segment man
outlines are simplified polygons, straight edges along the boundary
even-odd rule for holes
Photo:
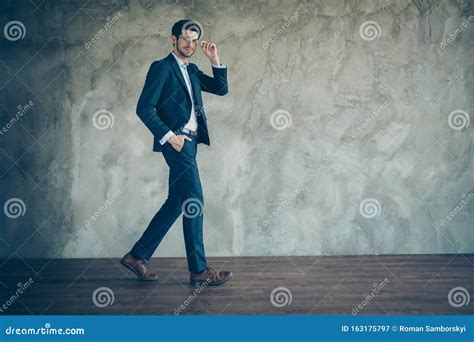
[[[231,279],[233,273],[226,271],[220,271],[208,266],[206,261],[203,240],[203,196],[196,158],[197,144],[202,143],[210,145],[205,112],[200,90],[222,96],[228,93],[227,70],[220,62],[215,44],[203,41],[199,45],[211,62],[214,77],[207,76],[195,65],[187,61],[195,52],[203,30],[198,22],[185,19],[174,23],[171,32],[171,39],[174,49],[166,58],[152,63],[146,77],[145,84],[137,105],[137,114],[154,136],[153,152],[162,152],[169,169],[169,187],[168,198],[153,218],[141,237],[121,261],[124,266],[135,273],[142,281],[155,281],[159,278],[147,269],[146,265],[163,238],[180,214],[183,213],[183,228],[190,281],[191,285],[199,285],[204,282],[210,285],[219,285]]]

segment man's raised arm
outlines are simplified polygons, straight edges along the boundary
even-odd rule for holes
[[[208,76],[198,69],[198,74],[202,90],[213,94],[221,96],[225,95],[228,91],[227,74],[227,68],[221,64],[218,54],[216,44],[208,42],[202,41],[200,44],[202,50],[205,56],[208,57],[212,65],[213,77]]]

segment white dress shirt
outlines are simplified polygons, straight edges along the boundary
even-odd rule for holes
[[[175,55],[173,51],[171,52],[176,60],[179,66],[186,84],[192,103],[190,119],[184,127],[188,129],[193,131],[197,131],[198,126],[193,96],[193,92],[191,83],[188,72],[187,73],[187,68],[189,64],[188,62],[184,63]],[[165,144],[170,137],[176,134],[171,130],[162,137],[160,141],[159,141],[161,145]],[[220,65],[212,65],[212,67],[221,68],[226,68],[226,66],[221,63]]]

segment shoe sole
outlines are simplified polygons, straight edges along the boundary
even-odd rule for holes
[[[140,281],[149,282],[157,281],[159,279],[144,279],[133,267],[126,263],[122,260],[119,262],[126,268],[130,271],[134,273],[138,278]]]
[[[222,284],[232,279],[233,278],[233,274],[231,273],[229,276],[219,281],[210,283],[205,281],[190,281],[190,284],[194,286],[199,286],[202,284],[207,283],[209,287],[210,286],[217,286]]]

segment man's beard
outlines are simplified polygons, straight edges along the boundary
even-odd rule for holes
[[[191,49],[189,52],[185,50],[183,49],[185,48],[182,48],[178,47],[178,51],[179,51],[181,55],[185,56],[187,58],[191,57],[194,53],[196,51]]]

